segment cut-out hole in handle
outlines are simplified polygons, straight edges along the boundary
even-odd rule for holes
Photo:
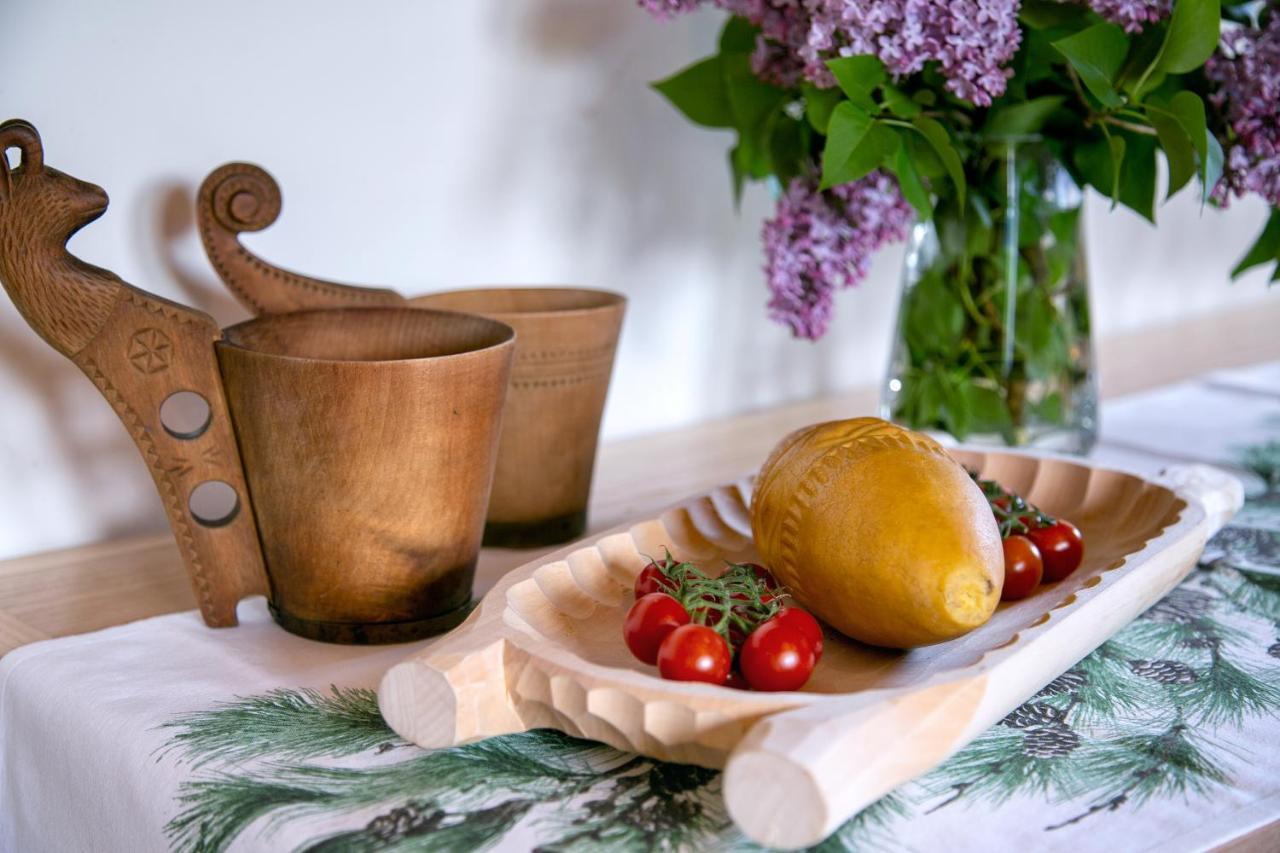
[[[190,494],[188,504],[191,514],[197,522],[207,527],[219,527],[230,523],[236,516],[240,508],[239,498],[234,488],[225,482],[214,480],[210,480],[197,485]]]
[[[185,390],[173,393],[164,400],[160,408],[161,424],[167,433],[177,439],[188,440],[198,438],[208,429],[212,416],[210,407],[206,399],[199,393]]]

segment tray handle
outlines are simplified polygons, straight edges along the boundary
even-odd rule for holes
[[[255,164],[235,162],[223,165],[208,175],[199,189],[196,206],[198,229],[209,260],[224,284],[241,303],[256,315],[282,313],[304,310],[345,307],[396,307],[406,305],[406,300],[395,291],[333,283],[292,272],[268,263],[244,247],[239,240],[239,233],[264,230],[275,222],[281,210],[282,200],[279,185],[269,173]]]
[[[1200,504],[1206,513],[1209,521],[1208,537],[1211,537],[1229,522],[1242,507],[1244,502],[1244,489],[1240,479],[1223,470],[1206,464],[1177,464],[1166,468],[1157,476],[1157,481],[1173,491],[1186,501]]]
[[[974,717],[985,692],[986,678],[979,676],[889,696],[886,691],[871,691],[834,698],[766,717],[755,724],[730,755],[724,772],[723,789],[729,815],[749,838],[763,845],[787,849],[807,847],[823,840],[857,812],[897,786],[928,770],[967,742],[971,730],[981,722]]]
[[[527,729],[516,710],[507,685],[528,658],[526,654],[473,618],[414,656],[391,668],[384,676],[378,691],[379,708],[387,724],[403,738],[427,749],[449,747],[499,735],[521,732]]]

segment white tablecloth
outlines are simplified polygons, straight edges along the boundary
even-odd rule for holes
[[[335,647],[293,637],[271,623],[261,598],[242,603],[240,629],[213,632],[192,611],[23,647],[0,659],[0,851],[32,851],[500,849],[653,847],[750,848],[724,817],[716,773],[660,764],[554,734],[531,733],[430,754],[399,741],[378,719],[373,692],[382,673],[416,646]],[[1232,528],[1209,552],[1217,560],[1128,629],[942,767],[867,809],[829,841],[830,848],[1025,850],[1198,849],[1280,818],[1280,635],[1280,584],[1238,571],[1243,564],[1280,568],[1280,479],[1267,492],[1256,449],[1280,437],[1280,364],[1228,372],[1111,402],[1102,411],[1103,442],[1093,455],[1102,463],[1152,474],[1172,461],[1206,461],[1231,466],[1251,483],[1250,526]],[[1088,689],[1114,690],[1115,712],[1088,714]],[[1225,701],[1188,692],[1233,677]]]

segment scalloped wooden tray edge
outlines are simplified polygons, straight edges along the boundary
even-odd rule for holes
[[[1158,481],[1061,457],[953,448],[951,454],[1033,500],[1082,524],[1087,536],[1086,562],[1078,574],[1014,606],[1003,606],[990,623],[963,638],[900,657],[836,639],[813,678],[825,692],[755,693],[708,685],[665,681],[625,653],[618,630],[636,572],[666,544],[679,556],[701,562],[750,558],[749,478],[684,500],[651,519],[618,526],[515,569],[494,586],[463,625],[388,670],[378,694],[383,717],[399,735],[426,748],[442,747],[545,726],[657,758],[725,769],[724,790],[730,814],[747,835],[759,843],[793,848],[818,842],[861,807],[943,761],[1166,594],[1191,571],[1207,540],[1241,505],[1241,486],[1234,478],[1203,465],[1171,469]],[[1090,545],[1111,531],[1113,549],[1095,542],[1092,565]],[[1068,491],[1085,520],[1072,516]]]

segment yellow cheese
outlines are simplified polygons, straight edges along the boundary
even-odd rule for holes
[[[953,639],[985,623],[998,605],[1003,578],[1003,558],[998,528],[985,497],[963,468],[930,438],[874,417],[816,424],[786,436],[760,470],[752,502],[752,524],[757,548],[774,575],[789,588],[796,601],[848,636],[879,647],[908,648]]]

